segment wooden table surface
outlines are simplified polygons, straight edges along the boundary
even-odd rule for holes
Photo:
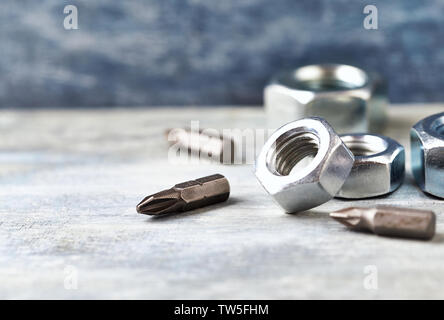
[[[323,299],[362,298],[444,298],[444,201],[426,196],[415,186],[409,173],[402,187],[391,195],[382,198],[356,202],[333,200],[311,211],[292,215],[282,213],[255,179],[251,165],[179,164],[168,161],[168,147],[164,135],[165,128],[189,126],[191,120],[200,120],[200,127],[225,128],[265,128],[265,119],[261,108],[177,108],[70,110],[0,111],[0,199],[0,298],[102,298],[145,299],[183,298],[190,299],[277,299],[319,298]],[[390,204],[432,209],[437,213],[437,236],[429,242],[388,238],[350,231],[327,216],[329,211],[352,205]],[[228,202],[179,215],[157,218],[135,214],[135,206],[145,196],[184,181],[214,173],[222,173],[230,180],[232,191]],[[395,106],[390,109],[390,122],[385,134],[397,139],[408,149],[409,126],[425,116],[444,110],[444,105]]]

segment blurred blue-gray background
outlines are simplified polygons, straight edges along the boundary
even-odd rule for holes
[[[382,73],[388,79],[391,102],[431,102],[444,101],[444,49],[441,44],[444,36],[444,0],[379,0],[375,1],[341,0],[134,0],[89,0],[75,1],[47,0],[2,0],[0,7],[0,107],[77,107],[110,106],[262,104],[262,87],[277,70],[313,63],[336,62],[351,64]],[[368,4],[376,5],[379,13],[379,30],[366,30],[363,26],[364,15],[363,8]],[[65,30],[63,8],[69,4],[77,6],[79,13],[79,30]]]

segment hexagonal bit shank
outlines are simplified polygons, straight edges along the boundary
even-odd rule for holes
[[[169,213],[187,211],[224,201],[228,199],[230,191],[230,187],[227,179],[223,176],[219,174],[213,175],[177,184],[170,189],[162,191],[146,197],[136,207],[138,213],[150,215],[161,215]]]
[[[379,235],[410,238],[430,239],[434,236],[436,219],[434,212],[430,211],[415,209],[404,208],[388,206],[378,206],[374,208],[351,207],[339,210],[330,214],[331,217],[348,227],[352,229],[360,230],[367,230]]]

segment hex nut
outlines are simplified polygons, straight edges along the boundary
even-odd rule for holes
[[[264,89],[264,102],[269,128],[277,128],[286,122],[312,116],[324,117],[339,133],[356,132],[379,132],[384,125],[386,117],[386,109],[388,102],[385,83],[379,75],[375,73],[371,74],[353,66],[333,64],[311,65],[292,70],[284,71],[276,75]]]
[[[336,196],[341,198],[352,199],[367,198],[385,195],[394,191],[401,185],[404,179],[405,171],[405,151],[403,146],[391,138],[379,135],[369,134],[348,134],[346,135],[341,135],[341,139],[354,155],[355,159],[351,172],[344,184]]]
[[[287,212],[298,212],[310,209],[328,201],[339,191],[350,172],[354,161],[354,157],[330,125],[323,118],[313,117],[291,122],[283,126],[273,133],[263,146],[255,164],[255,175],[264,188],[281,207]]]
[[[411,160],[413,176],[421,189],[425,192],[440,198],[444,198],[444,112],[427,117],[420,121],[413,126],[410,133],[411,143]]]

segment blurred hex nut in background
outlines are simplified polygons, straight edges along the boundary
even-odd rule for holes
[[[415,124],[411,130],[411,158],[413,175],[418,185],[423,191],[440,198],[444,198],[444,112],[427,117]]]
[[[342,140],[349,149],[355,155],[355,161],[349,176],[336,197],[351,199],[366,198],[379,196],[395,191],[402,183],[404,178],[405,168],[405,154],[404,147],[394,140],[384,136],[369,134],[348,134],[340,136]]]
[[[256,161],[255,173],[257,178],[265,189],[284,210],[289,213],[303,211],[317,206],[333,198],[342,186],[350,172],[354,161],[353,155],[328,123],[321,118],[314,117],[297,120],[284,125],[272,134],[263,147]]]
[[[289,121],[311,116],[317,116],[325,118],[339,133],[356,132],[378,132],[384,126],[387,106],[388,102],[385,85],[380,76],[376,74],[370,74],[358,68],[346,65],[330,64],[323,65],[311,65],[302,67],[295,70],[290,70],[278,73],[264,89],[264,101],[269,127],[276,128]]]

